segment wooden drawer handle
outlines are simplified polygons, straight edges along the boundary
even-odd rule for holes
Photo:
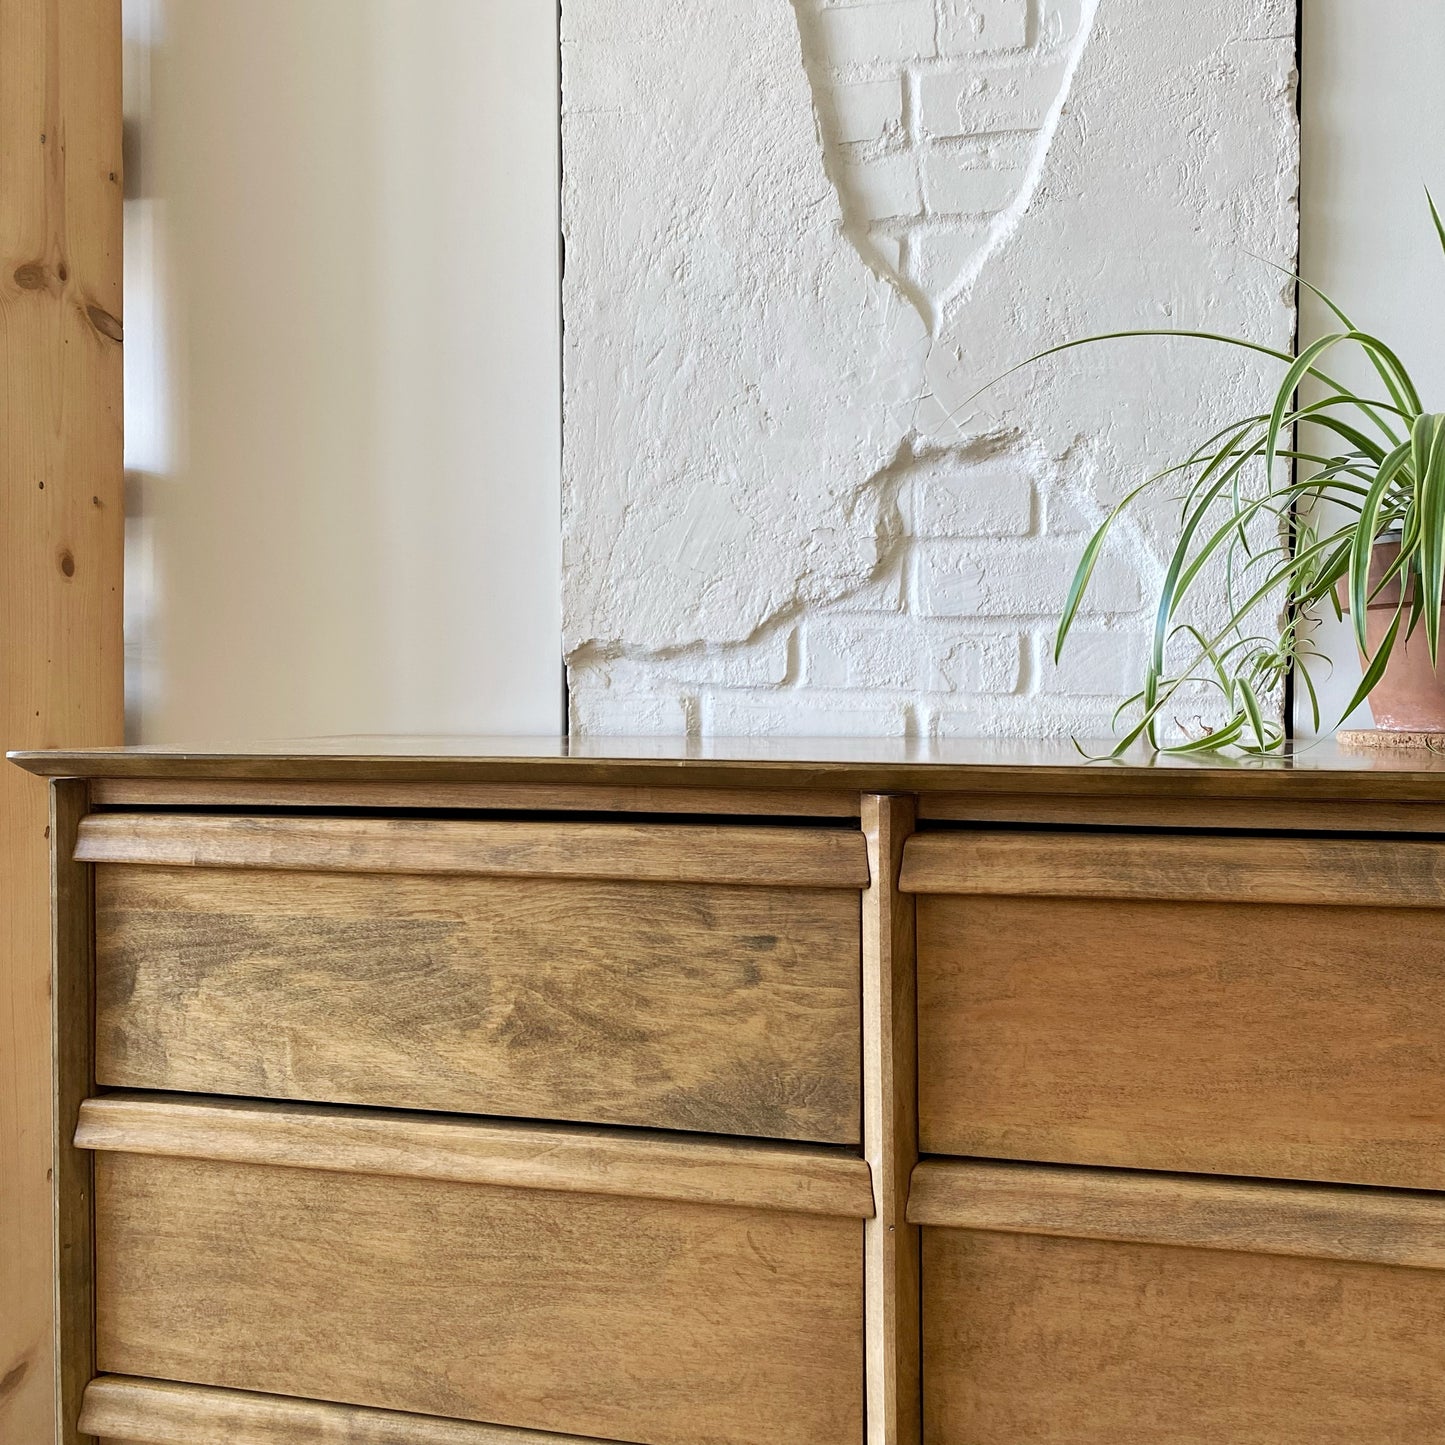
[[[84,1394],[79,1429],[85,1435],[116,1441],[144,1441],[148,1445],[192,1445],[197,1439],[225,1440],[234,1445],[298,1445],[298,1441],[329,1445],[487,1445],[609,1445],[599,1440],[253,1393],[117,1376],[101,1376],[90,1383]]]
[[[81,822],[74,857],[79,862],[196,867],[729,884],[797,888],[862,890],[870,877],[863,833],[850,829],[611,823],[552,823],[320,817],[212,816],[118,813],[90,815]]]
[[[926,1226],[1366,1262],[1436,1270],[1445,1269],[1445,1196],[1398,1190],[1279,1183],[1237,1179],[996,1162],[928,1160],[914,1170],[907,1216],[910,1223]]]
[[[823,1147],[685,1138],[660,1134],[567,1126],[529,1125],[322,1106],[265,1104],[210,1098],[117,1093],[83,1102],[74,1142],[81,1149],[460,1182],[504,1187],[627,1196],[862,1219],[873,1216],[870,1167],[861,1158]]]
[[[980,830],[915,835],[907,844],[899,888],[913,894],[1029,896],[1378,907],[1445,907],[1445,845],[1424,841],[1311,839],[1272,837],[1026,833]]]

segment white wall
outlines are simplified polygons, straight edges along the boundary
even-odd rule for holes
[[[1174,511],[1148,508],[1117,533],[1062,669],[1049,659],[1050,635],[1086,534],[1129,487],[1186,453],[1230,415],[1255,411],[1274,373],[1194,342],[1113,348],[1061,359],[970,401],[975,388],[1035,350],[1068,337],[1138,325],[1242,331],[1282,348],[1294,334],[1293,290],[1255,256],[1295,261],[1297,164],[1292,0],[766,0],[563,0],[565,311],[564,627],[576,731],[1102,736],[1117,702],[1134,690]],[[1191,698],[1167,724],[1190,728],[1207,702]]]
[[[555,732],[560,724],[556,29],[554,7],[539,0],[125,0],[128,125],[126,296],[130,730],[142,742],[377,731]]]
[[[1445,206],[1445,86],[1445,6],[1431,0],[1303,0],[1301,274],[1329,293],[1362,329],[1380,334],[1409,366],[1428,409],[1445,409],[1445,263],[1427,211],[1424,189],[1428,184]],[[1348,625],[1328,616],[1316,639],[1336,664],[1322,690],[1327,730],[1358,684],[1361,670]],[[1302,306],[1302,331],[1307,341],[1331,326],[1319,305]],[[1367,366],[1350,372],[1357,383],[1371,380]],[[1310,719],[1296,711],[1301,733],[1309,732]],[[1368,727],[1367,707],[1360,709],[1354,724]]]

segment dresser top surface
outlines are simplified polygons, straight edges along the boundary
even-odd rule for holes
[[[249,780],[276,782],[348,781],[756,788],[920,792],[1040,793],[1445,802],[1445,755],[1422,748],[1344,750],[1333,743],[1303,745],[1271,758],[1152,756],[1141,751],[1119,761],[1090,758],[1085,752],[1107,752],[1107,743],[1081,749],[1069,740],[1018,740],[563,738],[361,735],[223,745],[12,751],[10,759],[33,773],[54,777]]]

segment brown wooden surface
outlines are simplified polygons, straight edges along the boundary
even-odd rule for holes
[[[858,817],[860,800],[857,792],[794,791],[673,787],[601,787],[531,784],[213,781],[121,778],[97,780],[91,792],[96,806],[381,808],[405,810],[448,809],[710,815],[718,816]]]
[[[415,736],[331,738],[195,749],[172,747],[18,753],[19,764],[45,775],[218,781],[514,784],[644,788],[661,787],[987,795],[1318,802],[1445,803],[1445,757],[1415,752],[1346,754],[1326,742],[1271,759],[1153,757],[1137,753],[1125,761],[1090,762],[1068,741],[849,739],[590,739]]]
[[[194,816],[151,813],[97,814],[82,823],[76,857],[83,861],[184,867],[616,880],[858,890],[868,884],[866,849],[861,834],[851,829],[573,822],[565,823],[345,817]]]
[[[1445,915],[1423,909],[1365,909],[1067,899],[924,896],[918,899],[921,1147],[930,1153],[1445,1189],[1445,971],[1440,964]]]
[[[1445,907],[1445,844],[1413,839],[1333,839],[1165,834],[1028,833],[985,830],[953,830],[915,835],[906,852],[900,887],[921,894],[1196,900],[1229,904],[1278,903],[1323,906]]]
[[[106,1153],[96,1156],[98,1355],[101,1370],[661,1445],[839,1445],[862,1438],[862,1303],[860,1222],[756,1210]]]
[[[931,1445],[1312,1445],[1441,1445],[1445,1440],[1445,1272],[1090,1240],[928,1228],[924,1230],[925,1440]]]
[[[122,734],[121,558],[123,549],[121,395],[121,46],[120,0],[0,0],[0,748],[117,743]],[[11,766],[0,766],[0,1442],[49,1445],[54,1423],[50,1001],[50,947],[46,789]]]
[[[54,1400],[60,1445],[81,1439],[77,1424],[83,1392],[95,1370],[92,1155],[75,1146],[74,1136],[81,1105],[94,1091],[93,924],[91,869],[71,860],[77,828],[88,810],[87,786],[79,780],[60,780],[51,784],[50,835],[54,843],[50,897],[55,924],[52,937],[52,1050],[55,1063],[55,1086],[51,1127],[54,1211],[54,1344],[56,1361]]]
[[[833,890],[483,878],[284,873],[98,865],[98,1080],[109,1085],[583,1121],[846,1143],[860,1140],[859,894]]]
[[[1445,1195],[1408,1191],[1369,1189],[969,1160],[928,1160],[914,1172],[907,1217],[919,1225],[1110,1240],[1445,1269]]]
[[[76,1142],[84,1149],[503,1186],[626,1196],[866,1219],[874,1211],[869,1170],[864,1160],[843,1151],[810,1146],[696,1139],[648,1132],[496,1122],[382,1111],[267,1104],[187,1096],[114,1094],[87,1100],[80,1109]]]
[[[919,797],[919,817],[922,822],[1021,823],[1056,827],[1139,828],[1183,830],[1222,829],[1234,831],[1388,832],[1445,834],[1445,797],[1437,802],[1378,802],[1317,799],[1306,801],[1155,797],[1125,797],[1012,794],[927,793]]]
[[[602,787],[522,784],[215,781],[117,778],[93,782],[92,803],[107,807],[278,807],[426,809],[717,815],[769,815],[800,818],[858,817],[861,799],[859,792],[676,787]],[[1187,800],[925,792],[918,797],[919,819],[929,821],[1200,829],[1205,828],[1328,831],[1389,831],[1445,834],[1445,797],[1439,803],[1283,802],[1195,799]]]
[[[864,1153],[872,1173],[875,1216],[865,1225],[866,1356],[869,1445],[918,1445],[921,1427],[919,1256],[918,1231],[905,1220],[910,1176],[917,1160],[916,1011],[913,900],[897,891],[896,883],[906,841],[914,826],[914,799],[869,795],[863,798],[862,817],[873,884],[863,898]]]
[[[83,1424],[94,1436],[131,1445],[287,1445],[610,1445],[597,1440],[266,1395],[107,1375],[94,1381],[86,1393]]]

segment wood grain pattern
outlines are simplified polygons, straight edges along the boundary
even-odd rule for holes
[[[93,919],[91,870],[71,859],[77,828],[88,810],[87,785],[79,780],[59,780],[51,784],[50,835],[52,842],[52,1031],[50,1052],[56,1062],[52,1122],[54,1301],[54,1403],[57,1445],[70,1445],[84,1438],[77,1424],[84,1390],[95,1371],[93,1219],[93,1173],[91,1156],[73,1142],[81,1103],[94,1092]]]
[[[979,1161],[926,1160],[913,1175],[907,1218],[917,1224],[999,1232],[1062,1236],[1405,1266],[1445,1270],[1445,1195],[1391,1190],[1267,1183],[1260,1181]]]
[[[285,873],[102,864],[97,867],[98,997],[97,1078],[108,1085],[631,1125],[852,1144],[860,1138],[859,896],[857,892],[555,880]]]
[[[859,890],[868,884],[866,849],[860,833],[845,829],[572,822],[561,824],[512,821],[452,821],[397,818],[225,816],[99,813],[82,823],[76,855],[80,861],[181,867],[353,872],[437,876],[487,876]]]
[[[897,891],[896,883],[907,837],[913,831],[914,799],[869,795],[863,798],[862,815],[873,885],[863,899],[864,1152],[873,1177],[874,1215],[865,1226],[865,1288],[868,1445],[918,1445],[921,1429],[919,1232],[905,1220],[910,1177],[918,1157],[916,996],[914,968],[914,911],[911,899]]]
[[[1440,804],[1445,758],[1421,753],[1346,754],[1326,743],[1271,759],[1158,757],[1140,753],[1121,761],[1090,762],[1068,741],[868,739],[616,739],[391,736],[314,739],[202,750],[171,747],[21,751],[14,755],[20,765],[43,775],[219,781],[413,783],[665,788],[674,786],[777,791],[1031,795],[1070,798],[1138,798],[1177,802],[1202,799]]]
[[[106,1375],[94,1381],[86,1392],[82,1425],[90,1435],[131,1445],[203,1445],[212,1441],[232,1445],[610,1445],[597,1440],[265,1395]]]
[[[866,1161],[840,1151],[807,1146],[704,1140],[643,1132],[493,1122],[423,1115],[161,1095],[114,1094],[88,1100],[80,1108],[76,1142],[82,1149],[538,1189],[602,1194],[858,1218],[869,1218],[874,1208]]]
[[[716,817],[755,815],[806,818],[858,817],[860,802],[858,793],[845,791],[700,788],[687,786],[607,787],[579,785],[430,783],[214,781],[124,778],[97,780],[91,792],[95,806],[204,807],[285,807],[473,810],[710,815]]]
[[[121,568],[123,547],[122,358],[115,334],[122,311],[121,24],[119,0],[0,0],[0,749],[119,742],[122,736]],[[55,1428],[52,1111],[48,804],[46,788],[11,766],[0,766],[0,1440],[23,1445],[52,1441]]]
[[[1445,1273],[1374,1265],[1074,1239],[929,1228],[923,1231],[927,1445],[1094,1445],[1406,1445],[1443,1445],[1445,1423]]]
[[[1330,906],[1445,907],[1445,844],[1420,840],[1217,837],[1211,836],[950,831],[915,835],[906,852],[900,887],[914,894],[1156,899]]]
[[[1440,965],[1441,915],[1422,909],[1362,909],[978,896],[918,899],[921,1147],[930,1153],[1421,1188],[1445,1188],[1445,1037],[1435,1022],[1445,1011],[1445,972]]]
[[[837,1445],[862,1438],[861,1224],[857,1221],[744,1209],[107,1153],[96,1156],[98,1359],[101,1370],[658,1445]]]

